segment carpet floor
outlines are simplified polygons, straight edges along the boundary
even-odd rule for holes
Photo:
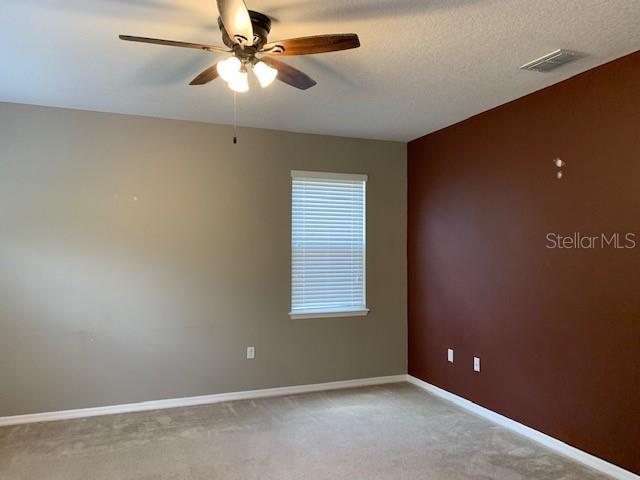
[[[470,413],[408,384],[389,385],[135,413],[0,428],[0,478],[4,480],[223,480],[276,480],[407,479],[452,480],[591,480],[608,478]]]

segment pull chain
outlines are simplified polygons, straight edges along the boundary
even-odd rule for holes
[[[233,127],[234,131],[233,142],[235,144],[237,144],[237,92],[233,91],[234,107],[234,123]]]

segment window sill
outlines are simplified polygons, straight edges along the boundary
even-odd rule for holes
[[[365,316],[369,313],[369,309],[349,311],[340,311],[314,312],[300,313],[290,312],[288,316],[292,319],[301,319],[324,318],[351,317],[358,317]]]

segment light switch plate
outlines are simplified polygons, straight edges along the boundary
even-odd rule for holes
[[[255,347],[253,346],[249,346],[251,347],[247,347],[247,353],[246,355],[247,359],[255,359]]]
[[[473,363],[474,371],[476,372],[480,372],[480,358],[478,357],[474,357],[474,365]]]
[[[448,362],[453,363],[454,361],[454,350],[452,349],[448,349],[447,356]]]

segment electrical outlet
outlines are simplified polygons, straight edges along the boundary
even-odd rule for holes
[[[452,349],[448,349],[447,356],[448,362],[453,363],[454,363],[454,350]]]
[[[475,372],[480,372],[481,368],[480,367],[480,358],[478,357],[474,357],[474,361],[473,366]]]
[[[255,359],[255,347],[253,346],[249,346],[248,348],[247,346],[246,358],[249,359]]]

